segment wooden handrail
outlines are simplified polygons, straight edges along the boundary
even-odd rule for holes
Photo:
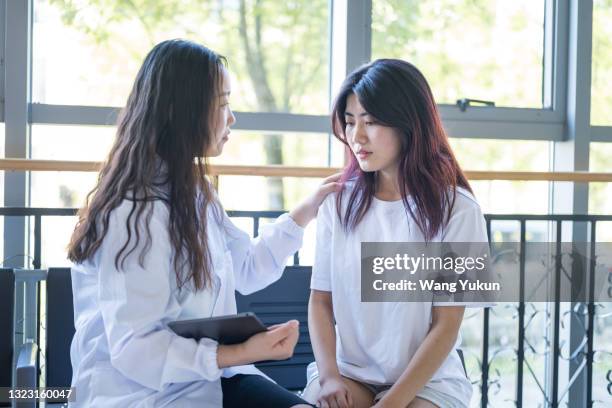
[[[538,172],[516,171],[464,171],[469,180],[496,180],[519,181],[557,181],[580,182],[612,182],[612,173],[574,172]],[[256,166],[234,165],[211,165],[209,169],[211,176],[241,175],[248,176],[291,177],[306,177],[323,178],[341,170],[339,168],[325,167],[301,167],[274,165]],[[93,172],[98,171],[102,163],[90,161],[62,161],[50,160],[16,159],[0,159],[0,170],[9,171],[54,171]]]

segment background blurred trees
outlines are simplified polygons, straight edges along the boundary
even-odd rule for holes
[[[88,89],[73,103],[100,105],[91,95],[105,95],[104,100],[117,107],[123,104],[136,70],[145,54],[155,43],[168,38],[185,37],[200,42],[228,57],[230,70],[235,77],[232,103],[234,110],[323,114],[328,112],[329,30],[328,2],[324,0],[209,0],[36,0],[35,5],[48,4],[60,11],[64,24],[74,29],[92,44]],[[492,100],[499,106],[541,107],[544,0],[446,0],[434,1],[412,0],[375,0],[373,4],[372,33],[372,57],[398,57],[411,61],[425,73],[439,103],[454,103],[457,98],[467,97]],[[549,165],[548,143],[453,139],[452,143],[465,169],[547,170]],[[612,70],[612,26],[606,23],[612,19],[612,0],[594,0],[592,116],[594,124],[612,124],[612,90],[607,79]],[[315,135],[264,134],[256,132],[240,132],[234,143],[256,147],[251,155],[263,164],[320,165],[326,143]],[[302,181],[266,178],[267,198],[268,209],[288,208],[293,205],[304,185]],[[477,191],[486,208],[492,211],[527,212],[548,210],[523,205],[521,200],[500,198],[497,183],[479,182]],[[590,184],[591,212],[610,212],[609,184]],[[592,145],[591,168],[610,171],[608,152]],[[512,191],[511,197],[530,196],[543,188],[533,183],[515,183],[503,191]],[[237,155],[227,154],[224,160],[242,164]],[[72,88],[86,89],[79,83]],[[235,152],[235,145],[226,148]]]
[[[235,109],[248,111],[325,113],[327,109],[328,33],[327,0],[294,1],[250,0],[227,1],[169,0],[164,1],[150,0],[49,0],[60,9],[64,23],[85,33],[99,46],[105,48],[127,47],[134,61],[141,62],[147,51],[158,42],[176,35],[200,42],[228,58],[230,70],[244,88],[251,89],[231,98]],[[283,137],[278,134],[265,134],[263,139],[266,164],[283,164]],[[269,209],[285,209],[283,182],[280,178],[268,178]],[[122,29],[122,23],[137,21],[145,35],[143,47],[132,49],[131,33]]]

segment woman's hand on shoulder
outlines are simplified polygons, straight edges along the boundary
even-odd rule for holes
[[[302,227],[305,227],[311,220],[315,218],[319,207],[327,196],[329,193],[340,191],[342,185],[339,181],[342,173],[337,173],[324,179],[323,183],[318,187],[316,191],[309,196],[297,206],[294,210],[289,213],[289,215],[296,223]]]

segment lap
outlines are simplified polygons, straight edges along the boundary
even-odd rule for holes
[[[273,382],[260,375],[247,375],[239,374],[229,378],[222,378],[221,381],[223,396],[223,408],[230,408],[238,407],[243,408],[258,408],[262,407],[279,408],[287,408],[307,404],[302,398]]]
[[[378,393],[372,390],[373,386],[368,384],[364,384],[356,380],[342,376],[342,379],[350,392],[354,403],[354,408],[371,408],[376,402],[375,398],[384,395],[384,392]],[[320,389],[318,377],[310,382],[305,388],[302,397],[308,402],[312,404],[316,404]],[[418,396],[408,404],[407,408],[439,408],[440,406],[430,401],[430,393],[424,393],[424,396]]]

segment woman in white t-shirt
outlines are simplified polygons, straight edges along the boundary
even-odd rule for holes
[[[333,110],[334,133],[353,153],[343,175],[344,189],[327,197],[317,215],[317,247],[312,277],[309,310],[309,329],[316,361],[308,369],[309,380],[303,396],[320,407],[418,407],[463,408],[469,406],[472,390],[457,349],[460,343],[459,332],[465,306],[447,303],[388,302],[368,303],[361,301],[360,242],[487,242],[484,218],[469,185],[450,148],[430,87],[418,69],[404,60],[378,60],[357,69],[343,83]]]

